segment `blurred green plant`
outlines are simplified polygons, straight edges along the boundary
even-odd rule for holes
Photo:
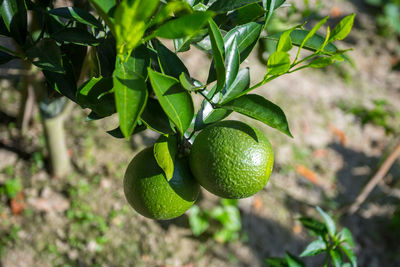
[[[7,179],[4,184],[0,186],[0,195],[4,195],[8,198],[10,199],[15,197],[18,193],[22,191],[22,186],[20,180],[17,178],[13,178],[11,179]]]
[[[381,127],[385,129],[386,134],[398,134],[400,127],[399,122],[400,116],[400,112],[398,111],[385,100],[383,99],[377,99],[373,101],[373,107],[368,107],[362,104],[356,104],[356,105],[345,102],[342,101],[338,103],[338,107],[342,109],[345,113],[353,114],[360,122],[363,126],[367,124],[372,124]]]
[[[0,259],[5,252],[5,250],[10,244],[15,243],[15,242],[18,238],[18,233],[21,229],[22,228],[18,225],[15,224],[10,227],[12,228],[7,229],[3,232],[2,230],[0,233]]]
[[[340,267],[357,267],[357,260],[354,251],[355,244],[351,233],[349,229],[344,227],[340,232],[337,231],[337,227],[333,219],[325,212],[321,208],[317,207],[317,210],[323,219],[323,222],[310,217],[303,217],[299,219],[303,226],[310,231],[311,234],[317,237],[317,239],[311,242],[302,253],[298,257],[288,252],[286,252],[285,258],[269,258],[265,260],[267,264],[272,267],[303,267],[307,265],[299,258],[314,256],[321,254],[325,254],[325,258],[323,266],[326,267],[330,263],[331,266]]]
[[[212,209],[202,209],[196,205],[191,208],[189,212],[189,223],[194,236],[199,236],[208,231],[212,234],[214,239],[218,242],[222,243],[231,242],[238,240],[241,228],[241,221],[240,214],[239,210],[237,206],[237,200],[226,199],[222,199],[220,205],[216,206]]]
[[[376,18],[376,22],[380,33],[385,36],[389,36],[394,33],[400,35],[400,0],[365,0],[365,2],[376,9],[379,13]]]

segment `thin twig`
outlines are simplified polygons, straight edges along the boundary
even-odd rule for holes
[[[387,157],[374,175],[358,195],[356,199],[353,204],[351,204],[347,210],[344,211],[349,213],[352,214],[354,213],[359,209],[361,205],[379,182],[382,180],[396,160],[400,155],[400,140],[399,140],[396,145],[394,149],[392,151]]]

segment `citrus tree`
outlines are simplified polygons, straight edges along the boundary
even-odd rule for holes
[[[309,30],[297,25],[277,34],[261,36],[274,11],[286,5],[284,0],[210,0],[167,1],[163,0],[104,0],[76,1],[76,6],[55,7],[54,1],[2,0],[0,9],[1,13],[0,34],[13,39],[18,47],[14,50],[0,46],[0,63],[18,59],[31,64],[43,73],[48,85],[46,95],[54,101],[63,95],[83,108],[90,109],[89,120],[99,120],[118,112],[119,127],[108,132],[111,136],[128,138],[144,130],[152,130],[161,134],[160,139],[151,147],[139,153],[128,166],[124,182],[125,193],[128,201],[136,210],[145,216],[156,219],[169,219],[183,214],[196,200],[200,185],[217,195],[228,198],[238,198],[247,197],[262,189],[268,181],[273,166],[273,152],[268,139],[258,130],[244,123],[236,121],[220,122],[234,111],[262,122],[292,138],[286,117],[281,108],[267,99],[252,91],[279,77],[308,67],[321,68],[329,65],[336,61],[348,60],[345,51],[338,49],[334,42],[345,38],[352,28],[354,15],[345,16],[331,31],[328,26],[325,36],[316,33],[329,17],[325,17]],[[264,77],[257,81],[251,81],[249,68],[242,68],[241,63],[248,57],[260,38],[266,38],[276,43],[275,50],[268,58]],[[206,81],[200,81],[192,76],[178,54],[191,49],[200,49],[210,60],[209,74]],[[200,108],[196,111],[192,101],[195,94],[204,98]],[[173,40],[174,52],[165,45],[165,39]],[[86,81],[78,86],[79,77],[86,77]]]

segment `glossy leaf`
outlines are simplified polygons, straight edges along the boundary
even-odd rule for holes
[[[353,267],[357,267],[357,259],[355,254],[353,250],[346,244],[340,244],[339,246],[340,248],[346,255],[350,261]]]
[[[91,14],[85,10],[79,8],[73,7],[60,7],[62,8],[58,8],[47,11],[50,14],[56,16],[74,20],[81,23],[98,28],[102,28],[103,27],[101,23]]]
[[[18,44],[23,45],[25,41],[27,34],[27,10],[25,0],[2,0],[1,3],[0,10],[1,16],[5,25],[7,29]]]
[[[350,247],[354,247],[355,245],[351,231],[347,228],[345,227],[338,233],[339,241],[342,242],[346,242]]]
[[[335,236],[336,232],[336,225],[332,218],[319,207],[317,207],[317,210],[323,218],[328,232],[331,237]]]
[[[326,227],[324,224],[317,220],[310,217],[303,217],[299,219],[299,220],[306,229],[310,230],[313,234],[318,235],[322,235],[326,233]]]
[[[323,252],[327,249],[326,244],[323,240],[318,239],[310,243],[306,248],[301,254],[300,257],[313,256],[319,254]]]
[[[212,10],[220,13],[225,12],[231,11],[241,7],[249,4],[259,2],[256,0],[222,0],[218,1],[215,1],[209,8],[209,10]]]
[[[248,23],[254,21],[259,18],[265,14],[265,10],[263,8],[259,3],[253,3],[239,8],[233,12],[230,13],[227,17],[229,21],[230,21],[232,25],[240,25]]]
[[[53,34],[50,37],[60,43],[65,42],[81,45],[86,46],[96,46],[100,44],[100,40],[97,39],[91,34],[87,31],[79,28],[65,28]]]
[[[325,24],[328,18],[329,17],[325,17],[316,24],[307,34],[302,41],[299,48],[298,53],[299,54],[302,48],[307,42],[319,29],[323,24]]]
[[[156,95],[163,109],[168,116],[176,126],[182,135],[183,135],[189,126],[192,120],[194,113],[194,109],[192,97],[190,95],[185,89],[183,89],[178,80],[170,76],[160,73],[154,71],[149,68],[148,71],[151,84]]]
[[[272,53],[268,59],[267,64],[267,66],[268,70],[267,75],[278,75],[283,74],[289,71],[291,65],[290,56],[287,52],[277,51],[273,53]]]
[[[218,92],[222,90],[224,86],[225,82],[225,77],[226,73],[224,59],[224,40],[220,31],[218,27],[213,20],[209,20],[209,33],[212,49],[213,57],[215,65],[216,70],[217,82],[216,92]],[[208,82],[212,82],[211,81],[209,76]]]
[[[226,46],[225,66],[226,70],[225,85],[225,87],[230,87],[234,80],[235,80],[239,70],[240,61],[240,57],[236,38],[233,38],[233,41]]]
[[[163,5],[157,13],[154,18],[151,22],[151,25],[158,24],[159,24],[170,18],[175,14],[179,12],[185,11],[188,12],[192,12],[192,9],[189,4],[181,1],[172,1],[174,2],[169,2],[165,5]]]
[[[113,16],[113,12],[116,5],[116,0],[89,0],[92,5],[96,10],[97,12],[105,22],[111,31],[114,35],[115,36],[114,20]]]
[[[325,38],[317,33],[316,33],[311,37],[303,44],[303,48],[312,51],[316,51],[323,45]],[[309,30],[295,29],[290,35],[292,42],[293,45],[300,46],[305,38],[310,32]],[[334,44],[330,43],[329,42],[323,50],[323,52],[330,53],[334,53],[338,51],[338,49]],[[269,39],[276,41],[278,41],[281,34],[275,34],[267,37]]]
[[[251,22],[246,24],[238,26],[231,30],[225,35],[224,40],[225,43],[228,44],[232,42],[233,38],[236,38],[238,44],[238,48],[240,53],[240,62],[242,63],[249,55],[253,49],[255,45],[256,45],[263,28],[262,24],[260,24],[255,22]]]
[[[136,73],[146,80],[148,74],[147,73],[147,69],[150,65],[151,61],[151,57],[150,55],[151,51],[145,46],[147,45],[141,45],[131,52],[131,58],[133,58],[132,71]]]
[[[171,76],[175,78],[179,79],[180,75],[183,73],[189,74],[189,72],[184,64],[177,55],[166,47],[160,42],[157,41],[156,44],[157,53],[159,60],[160,65],[164,74]]]
[[[285,115],[281,108],[268,100],[259,95],[247,94],[233,100],[227,103],[222,105],[221,107],[228,110],[232,110],[260,121],[286,134],[292,138],[289,128],[287,120]]]
[[[161,135],[154,145],[153,151],[156,161],[160,168],[164,171],[167,181],[169,181],[172,179],[174,171],[175,157],[178,151],[177,144],[177,140],[176,136],[170,135]]]
[[[171,134],[175,133],[171,126],[170,122],[168,117],[162,108],[160,104],[156,99],[149,97],[145,108],[141,116],[141,121],[153,130],[161,134]]]
[[[139,118],[143,111],[146,104],[148,93],[145,81],[143,77],[137,73],[133,72],[134,58],[129,57],[127,61],[122,63],[118,57],[117,59],[115,69],[113,76],[116,106],[118,112],[121,130],[126,138],[129,138],[132,134]]]
[[[114,94],[108,92],[113,89],[113,81],[111,78],[93,77],[82,85],[78,91],[77,98],[77,103],[83,108],[89,108],[99,115],[103,117],[110,116],[116,112],[115,107],[115,101]]]
[[[346,38],[351,31],[354,22],[355,14],[351,14],[343,18],[335,27],[332,31],[329,40],[329,42],[332,42],[338,40],[342,40]]]
[[[121,139],[125,137],[124,136],[119,126],[113,130],[107,131],[107,133],[116,138],[117,138]],[[146,125],[144,124],[140,124],[140,122],[138,122],[138,124],[135,128],[133,134],[133,135],[141,132],[147,129]]]
[[[158,6],[160,0],[137,0],[133,1],[122,1],[117,7],[115,13],[115,33],[117,49],[117,54],[121,55],[124,57],[127,55],[140,44],[142,38],[146,30],[151,17]]]
[[[49,70],[43,69],[43,73],[50,87],[57,91],[61,94],[67,97],[76,103],[77,84],[76,77],[74,71],[74,67],[70,59],[67,55],[63,55],[62,58],[64,73],[54,72]]]
[[[61,53],[60,49],[53,40],[47,38],[43,38],[45,39],[40,40],[36,45],[28,49],[26,52],[27,57],[31,60],[33,64],[40,68],[44,70],[48,70],[48,71],[61,73],[64,72],[62,61]]]
[[[229,87],[225,88],[224,89],[220,102],[222,104],[226,103],[230,101],[240,94],[240,93],[249,88],[250,84],[250,77],[249,68],[245,68],[241,70],[240,70],[237,75],[235,80],[233,81]]]
[[[292,41],[290,35],[293,32],[294,28],[293,28],[284,32],[280,35],[279,40],[277,44],[276,51],[278,51],[287,52],[291,50],[293,46]]]
[[[163,38],[170,39],[182,38],[187,36],[191,36],[199,31],[206,25],[208,21],[213,15],[213,13],[208,11],[200,12],[202,11],[196,11],[191,14],[185,15],[181,17],[171,20],[167,22],[158,28],[154,33],[155,36]]]
[[[93,58],[97,61],[96,64],[98,66],[100,73],[103,77],[111,77],[113,73],[115,68],[116,54],[115,41],[114,37],[110,34],[109,34],[102,43],[93,50],[91,51],[95,51]]]
[[[287,263],[289,267],[306,267],[306,266],[303,261],[302,261],[297,257],[288,252],[286,252],[285,256]]]
[[[342,267],[343,262],[341,252],[337,249],[333,249],[329,251],[329,252],[331,259],[332,265],[335,267]]]
[[[195,123],[195,128],[194,126],[195,131],[198,131],[204,128],[208,125],[218,121],[222,120],[230,115],[232,112],[231,110],[227,110],[222,108],[219,108],[213,109],[212,105],[206,101],[204,101],[201,106],[196,116]]]
[[[265,21],[265,23],[263,24],[267,25],[270,20],[275,9],[275,0],[271,0],[267,1],[263,1],[268,3],[266,5],[267,13]]]
[[[309,67],[316,68],[323,68],[332,64],[333,62],[334,64],[334,59],[331,57],[320,57],[311,61],[308,65]]]
[[[203,89],[204,87],[200,82],[196,80],[191,78],[188,74],[183,72],[179,77],[180,82],[183,88],[189,91],[197,91]]]

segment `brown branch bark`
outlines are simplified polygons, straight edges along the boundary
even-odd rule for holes
[[[390,169],[400,155],[400,140],[399,140],[394,148],[383,162],[376,172],[370,180],[361,191],[358,195],[356,199],[353,204],[351,204],[347,210],[347,213],[352,214],[356,212],[360,207],[361,205],[366,199],[375,187],[384,177]]]

